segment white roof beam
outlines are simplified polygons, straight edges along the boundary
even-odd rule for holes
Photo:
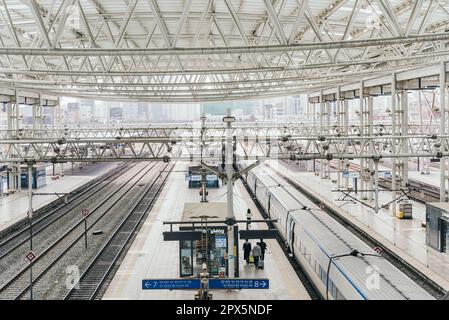
[[[171,43],[169,35],[168,29],[163,19],[157,3],[156,0],[148,0],[148,3],[155,17],[158,26],[164,38],[167,47],[171,47]]]
[[[39,8],[36,2],[36,0],[27,0],[30,5],[31,10],[34,16],[39,30],[41,34],[42,35],[47,47],[50,48],[52,47],[51,40],[50,42],[49,36],[46,30],[46,28],[42,19]]]
[[[277,33],[281,40],[281,44],[287,44],[287,39],[284,31],[277,15],[272,4],[271,0],[264,0],[265,6],[269,15],[270,18],[273,23]]]
[[[325,50],[343,48],[358,48],[378,46],[386,46],[398,44],[407,44],[417,42],[419,43],[437,41],[445,41],[449,40],[449,33],[437,33],[435,34],[427,34],[412,36],[354,40],[329,42],[311,43],[302,43],[287,45],[253,46],[221,47],[183,48],[159,48],[155,49],[143,48],[94,48],[83,49],[77,48],[69,48],[50,50],[39,48],[0,48],[0,54],[20,55],[24,54],[28,55],[65,56],[116,56],[121,55],[128,56],[153,55],[151,56],[188,55],[232,54],[241,53],[279,53],[287,51]]]
[[[192,2],[192,0],[187,0],[185,6],[184,6],[182,15],[176,32],[171,46],[174,47],[176,47],[177,42],[179,38],[180,33],[181,33],[187,18],[189,13]]]
[[[293,43],[296,37],[298,30],[297,31],[300,22],[302,18],[305,18],[305,8],[306,10],[308,0],[301,0],[300,4],[299,2],[298,5],[298,10],[296,18],[294,23],[288,40],[288,44],[289,44]]]

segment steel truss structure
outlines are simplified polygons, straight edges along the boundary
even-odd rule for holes
[[[177,136],[165,135],[142,137],[117,137],[38,139],[18,139],[2,141],[6,150],[0,157],[0,162],[22,162],[29,158],[38,161],[65,162],[113,161],[132,160],[160,160],[164,158],[179,160],[188,160],[209,159],[220,160],[221,153],[216,150],[221,150],[225,135],[193,135],[194,131],[185,129],[183,135]],[[324,135],[316,137],[306,136],[275,136],[258,135],[254,136],[233,136],[237,155],[244,159],[281,159],[300,160],[323,159],[327,160],[338,159],[365,159],[378,160],[384,158],[397,159],[415,157],[430,157],[439,159],[449,155],[448,135],[402,135],[394,136],[390,135],[374,136],[347,136],[337,137],[333,135]]]
[[[447,0],[179,0],[0,0],[0,83],[2,87],[48,94],[106,99],[185,102],[202,101],[219,101],[300,93],[344,84],[355,79],[363,80],[374,75],[385,75],[407,69],[426,66],[447,60],[449,55],[448,11]]]
[[[436,152],[440,163],[440,201],[448,201],[449,177],[449,167],[448,158],[445,152],[448,146],[445,137],[448,132],[449,119],[448,110],[448,66],[446,62],[441,63],[424,69],[421,68],[360,81],[318,91],[309,94],[310,109],[320,108],[319,117],[322,124],[327,115],[327,125],[329,125],[329,109],[331,104],[335,104],[338,111],[337,126],[342,126],[342,130],[346,135],[348,128],[348,113],[347,100],[352,99],[359,99],[359,116],[362,136],[374,137],[373,114],[373,97],[377,95],[389,94],[391,98],[389,112],[391,116],[390,130],[391,134],[390,146],[383,146],[390,149],[394,154],[407,154],[412,158],[416,151]],[[437,109],[439,116],[439,129],[428,127],[427,139],[417,134],[413,135],[412,141],[408,139],[410,133],[408,92],[426,90],[438,87],[439,105]],[[406,188],[408,181],[408,157],[392,157],[392,190],[398,190],[393,192],[393,199],[399,198],[400,190]],[[362,179],[362,189],[369,189],[374,184],[378,190],[378,167],[379,157],[362,157],[360,168],[360,175]],[[372,154],[372,150],[361,151],[366,155]],[[396,202],[393,202],[392,211],[396,213]],[[344,166],[340,163],[339,170],[343,171]],[[339,173],[339,188],[341,185],[341,177]],[[324,171],[324,165],[322,165],[322,175]],[[368,197],[373,197],[371,192]]]

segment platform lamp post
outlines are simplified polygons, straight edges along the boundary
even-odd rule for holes
[[[234,246],[235,238],[234,240],[233,226],[235,223],[235,219],[233,209],[233,176],[234,172],[233,163],[233,147],[232,128],[232,124],[236,119],[231,114],[231,109],[227,107],[227,116],[223,117],[223,122],[226,123],[226,145],[225,149],[226,153],[226,169],[227,191],[227,220],[229,240],[228,247],[228,257],[229,277],[235,277],[235,266],[234,253],[235,251]]]
[[[36,162],[34,158],[29,158],[24,160],[28,167],[28,190],[29,206],[28,210],[29,226],[30,248],[30,253],[32,253],[33,247],[33,237],[32,224],[33,214],[32,199],[33,195],[32,188],[32,172],[33,166]],[[30,300],[33,300],[33,284],[32,261],[30,258]]]

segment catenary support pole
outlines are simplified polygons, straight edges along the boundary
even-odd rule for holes
[[[232,127],[232,122],[233,122],[230,107],[227,110],[227,116],[225,121],[227,126],[226,137],[226,164],[227,190],[227,217],[228,221],[234,221],[233,200],[233,175],[234,171],[233,164],[233,150]],[[228,257],[229,277],[235,277],[235,268],[234,261],[235,263],[234,251],[235,241],[233,231],[233,224],[228,226]]]

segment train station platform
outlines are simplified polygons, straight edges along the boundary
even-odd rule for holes
[[[59,178],[54,180],[51,178],[52,170],[51,166],[47,167],[46,185],[37,189],[33,189],[33,192],[40,193],[68,193],[78,188],[92,180],[102,175],[116,167],[120,163],[108,162],[103,163],[99,162],[80,166],[71,166],[67,165],[64,170],[62,176],[58,167],[56,173]],[[0,231],[7,228],[28,216],[27,215],[29,203],[28,196],[28,189],[14,192],[7,196],[0,197]],[[33,197],[33,212],[52,202],[58,199],[58,195],[37,195]]]
[[[140,300],[163,299],[181,299],[192,300],[197,290],[142,290],[142,279],[167,278],[179,278],[179,241],[163,241],[163,231],[168,231],[169,227],[161,223],[165,221],[177,221],[181,220],[185,203],[200,202],[199,189],[188,189],[183,170],[187,169],[185,164],[178,162],[155,204],[115,275],[105,294],[102,299],[131,299]],[[262,290],[211,290],[214,299],[238,300],[243,299],[263,300],[268,299],[293,299],[310,300],[309,296],[278,243],[275,239],[266,239],[268,250],[265,257],[265,270],[257,270],[252,266],[247,266],[243,259],[243,240],[239,241],[240,278],[269,278],[271,288]],[[245,213],[250,207],[254,219],[263,219],[240,181],[236,181],[234,191],[234,211],[237,219],[246,219]],[[226,202],[226,186],[215,189],[209,189],[208,202]],[[253,223],[250,229],[267,229],[266,225],[261,223]],[[253,246],[257,240],[253,240]]]
[[[392,250],[400,257],[412,265],[446,290],[449,290],[449,255],[435,251],[426,245],[426,230],[421,224],[425,219],[425,205],[412,201],[413,209],[413,219],[399,219],[392,216],[390,210],[382,209],[376,215],[373,209],[353,200],[341,201],[343,193],[331,191],[337,189],[337,185],[331,181],[337,178],[337,173],[331,173],[331,179],[323,179],[312,172],[299,172],[296,166],[282,161],[267,161],[262,167],[270,174],[279,178],[283,175],[289,178],[305,190],[314,194],[321,202],[335,210],[343,217],[373,237],[386,248]],[[379,195],[379,204],[384,205],[392,200],[392,192],[383,190]],[[364,200],[369,206],[374,206],[374,201]],[[360,197],[352,192],[352,196]]]

